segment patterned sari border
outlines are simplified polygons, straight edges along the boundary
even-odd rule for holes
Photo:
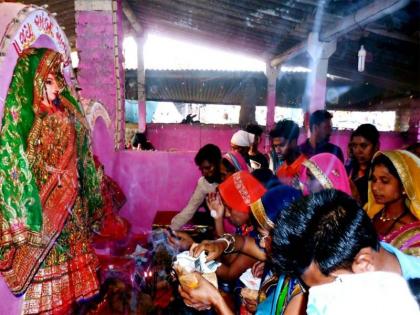
[[[261,198],[260,199],[250,205],[251,209],[251,211],[253,214],[255,218],[261,227],[265,229],[270,231],[274,228],[274,224],[266,214]]]

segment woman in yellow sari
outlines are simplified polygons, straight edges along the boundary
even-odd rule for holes
[[[369,183],[368,200],[366,207],[368,214],[372,219],[375,227],[378,233],[382,239],[403,251],[409,254],[420,256],[420,159],[412,153],[402,150],[377,152],[373,158],[371,175]]]
[[[97,259],[90,246],[90,228],[100,216],[100,211],[102,204],[98,179],[90,149],[89,131],[80,106],[72,96],[61,73],[62,57],[59,53],[46,49],[28,49],[22,53],[16,65],[5,103],[0,139],[0,272],[12,293],[18,296],[24,295],[22,314],[30,314],[46,312],[58,314],[71,313],[76,301],[88,298],[97,293],[99,284],[96,276]]]

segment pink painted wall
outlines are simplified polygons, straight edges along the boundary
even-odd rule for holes
[[[186,205],[200,175],[193,161],[196,151],[203,145],[207,143],[214,143],[221,146],[223,151],[228,149],[230,137],[237,127],[221,126],[219,130],[211,126],[181,125],[164,125],[156,124],[147,126],[151,141],[159,149],[164,151],[147,152],[135,151],[124,151],[114,152],[111,145],[103,141],[106,137],[98,135],[105,131],[103,122],[99,121],[95,128],[95,139],[100,139],[101,142],[94,142],[94,150],[101,158],[105,157],[107,162],[112,161],[106,170],[121,186],[128,200],[121,213],[132,222],[134,231],[141,231],[149,229],[157,210],[180,210]],[[381,133],[382,149],[392,149],[401,147],[404,143],[401,137],[395,133]],[[345,154],[350,131],[340,131],[334,133],[331,140],[342,147]]]
[[[231,136],[240,127],[228,125],[192,125],[170,124],[147,124],[147,134],[148,138],[153,144],[157,150],[176,151],[196,151],[205,144],[210,143],[216,144],[221,148],[222,152],[228,151]],[[405,144],[403,139],[398,132],[381,132],[381,147],[384,149],[392,149],[401,147]],[[346,157],[346,148],[352,131],[346,130],[334,132],[330,141],[340,146]],[[302,128],[299,139],[299,143],[303,142],[306,137]],[[262,143],[259,150],[264,151]]]
[[[105,172],[112,177],[119,183],[127,198],[127,202],[120,213],[131,222],[134,232],[141,232],[150,229],[156,212],[160,210],[179,210],[185,205],[191,195],[200,174],[194,163],[195,151],[168,152],[164,151],[144,152],[140,151],[126,150],[114,152],[112,138],[103,121],[98,119],[93,135],[96,140],[92,145],[95,153],[105,165]]]
[[[208,143],[212,143],[218,146],[224,152],[228,151],[230,147],[230,138],[235,131],[239,129],[239,126],[221,125],[194,125],[172,124],[147,124],[147,137],[153,144],[157,150],[178,151],[196,151],[201,147]]]
[[[94,152],[104,164],[106,173],[113,177],[121,186],[128,200],[121,213],[131,221],[134,231],[141,231],[145,229],[150,229],[156,210],[175,210],[183,207],[194,189],[199,173],[193,162],[195,150],[201,146],[199,141],[206,141],[206,131],[202,130],[190,135],[184,130],[170,130],[172,137],[162,137],[158,147],[169,147],[172,142],[176,147],[180,143],[185,144],[181,152],[172,152],[162,151],[154,152],[114,151],[114,138],[116,107],[116,85],[114,63],[112,17],[111,12],[97,11],[77,11],[76,18],[77,46],[80,58],[78,79],[82,88],[81,95],[86,98],[94,99],[100,101],[108,111],[112,121],[112,126],[108,129],[102,119],[97,120],[93,133],[93,146]],[[215,137],[210,136],[209,141]]]

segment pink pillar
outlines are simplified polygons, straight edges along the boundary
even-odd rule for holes
[[[139,132],[145,132],[146,130],[146,100],[140,100],[139,98],[138,103],[138,117],[139,121],[138,122],[138,126]]]
[[[116,149],[120,149],[124,142],[124,71],[122,63],[122,13],[121,0],[103,0],[99,1],[81,0],[75,0],[76,18],[76,43],[80,61],[79,66],[78,80],[82,89],[81,96],[85,98],[96,100],[102,103],[110,115],[112,123],[107,133],[94,133],[94,142],[106,142]],[[96,152],[104,164],[108,156],[102,152]],[[99,136],[107,138],[95,139]]]

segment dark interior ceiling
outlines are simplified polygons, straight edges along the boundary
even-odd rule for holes
[[[306,40],[313,28],[318,4],[322,1],[310,0],[272,0],[268,1],[242,0],[127,0],[129,6],[138,18],[138,22],[143,26],[146,32],[161,32],[215,45],[233,50],[244,52],[269,60],[275,56]],[[409,93],[420,90],[420,1],[411,1],[405,8],[372,23],[350,32],[338,40],[337,49],[330,60],[329,73],[350,78],[356,81],[366,81],[396,92]],[[319,32],[332,27],[344,17],[372,3],[372,0],[330,0],[325,2],[324,12]],[[362,75],[357,72],[357,53],[362,43],[368,52],[366,70]],[[301,65],[307,63],[309,58],[305,53],[289,62]]]
[[[314,27],[317,9],[321,1],[313,0],[272,0],[268,1],[248,0],[126,0],[126,4],[133,11],[138,23],[144,28],[145,32],[156,32],[236,51],[245,52],[269,61],[274,57],[305,41]],[[338,91],[351,86],[349,90],[340,94],[339,103],[327,105],[352,108],[365,108],[370,105],[380,104],[396,98],[404,98],[420,93],[420,1],[411,1],[406,7],[374,22],[355,29],[338,39],[336,52],[330,57],[328,73],[349,79],[338,83],[328,79],[328,86],[333,91]],[[320,33],[333,27],[345,17],[370,4],[374,0],[324,0],[324,12],[320,26]],[[299,106],[304,90],[305,75],[300,74],[287,74],[278,79],[278,104]],[[367,51],[366,70],[362,73],[357,72],[357,54],[362,43]],[[293,65],[309,66],[310,58],[308,54],[303,53],[286,62]]]
[[[345,17],[370,4],[372,0],[220,0],[123,0],[125,5],[131,9],[139,23],[146,32],[157,32],[172,36],[252,55],[269,61],[275,56],[306,40],[309,33],[313,30],[318,4],[324,4],[324,11],[320,28],[320,33],[333,27]],[[412,0],[406,7],[371,23],[358,28],[339,38],[337,42],[337,50],[330,59],[328,73],[351,79],[352,85],[356,87],[370,85],[375,87],[376,94],[367,93],[371,100],[401,97],[420,94],[420,0]],[[63,26],[74,48],[75,39],[74,0],[26,0],[22,2],[40,5],[47,4],[49,12],[57,12],[57,20]],[[366,69],[363,73],[357,72],[357,53],[362,43],[367,50]],[[309,64],[309,57],[305,52],[287,62],[291,64],[304,66]],[[129,33],[129,24],[126,20],[124,24]]]

